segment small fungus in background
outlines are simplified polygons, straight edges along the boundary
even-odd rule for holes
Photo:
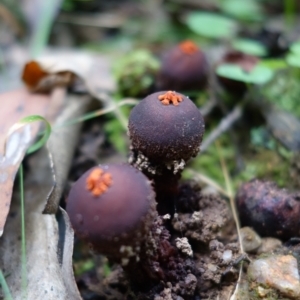
[[[181,92],[188,91],[194,91],[203,90],[207,84],[208,78],[208,63],[204,53],[194,42],[187,40],[175,46],[165,53],[162,58],[161,67],[158,73],[156,84],[158,90],[176,90]]]

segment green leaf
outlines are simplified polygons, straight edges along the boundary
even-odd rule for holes
[[[291,53],[287,55],[286,60],[289,65],[293,67],[298,67],[299,69],[300,65],[300,55],[298,54]]]
[[[229,38],[235,35],[237,29],[237,25],[235,21],[229,18],[217,14],[205,12],[191,12],[188,16],[186,21],[187,25],[191,30],[200,35],[210,38]]]
[[[245,1],[235,0],[225,0],[227,1],[222,1],[220,4],[221,9],[226,13],[235,17],[242,20],[257,21],[262,19],[262,13],[261,8],[257,1],[249,0]]]
[[[5,298],[3,299],[9,300],[13,300],[10,290],[8,286],[4,275],[3,274],[1,268],[0,271],[0,284]]]
[[[287,62],[283,59],[263,59],[265,60],[261,60],[260,63],[261,66],[264,66],[273,70],[277,70],[287,68]]]
[[[231,79],[247,83],[259,84],[263,84],[269,81],[273,76],[273,71],[270,69],[266,67],[259,65],[255,66],[250,72],[246,71],[241,67],[235,64],[224,64],[217,67],[216,73],[220,76]]]
[[[292,53],[300,55],[300,41],[298,41],[294,42],[290,47],[290,50]]]
[[[259,42],[254,40],[248,39],[237,39],[233,41],[232,46],[235,49],[251,55],[258,56],[266,56],[267,54],[267,50],[265,46]]]
[[[20,120],[19,123],[30,123],[38,121],[42,121],[44,122],[46,127],[44,132],[42,138],[39,140],[34,144],[27,150],[27,154],[33,153],[39,149],[44,146],[44,145],[47,141],[51,133],[51,126],[49,122],[44,118],[42,116],[36,115],[30,115],[32,116],[28,116]]]

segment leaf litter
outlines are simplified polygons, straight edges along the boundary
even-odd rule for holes
[[[2,235],[5,223],[9,210],[12,193],[13,183],[17,172],[27,150],[35,139],[39,129],[39,124],[33,123],[29,124],[23,123],[14,130],[10,131],[11,127],[24,117],[32,114],[45,116],[46,110],[49,103],[50,97],[46,95],[30,94],[26,89],[21,89],[16,91],[10,92],[0,95],[0,100],[2,104],[2,108],[0,112],[0,116],[2,121],[0,127],[1,134],[0,137],[0,172],[1,176],[0,183],[0,236]]]
[[[33,93],[24,89],[1,95],[2,99],[10,102],[1,113],[3,122],[0,126],[2,133],[1,146],[6,148],[1,157],[2,175],[2,183],[6,188],[1,190],[5,197],[1,197],[0,205],[5,206],[0,215],[1,224],[3,229],[8,212],[9,213],[4,233],[0,241],[1,254],[0,265],[12,295],[13,299],[22,299],[24,293],[22,289],[20,273],[21,267],[21,240],[20,235],[21,223],[19,204],[17,200],[19,194],[15,191],[12,197],[14,179],[27,150],[36,138],[41,128],[35,123],[21,125],[17,123],[22,117],[34,114],[38,114],[45,117],[52,123],[52,134],[48,141],[47,146],[27,159],[29,168],[26,173],[25,184],[25,216],[26,232],[27,284],[26,296],[30,299],[41,299],[45,297],[49,299],[81,299],[74,278],[72,264],[73,242],[74,236],[66,214],[58,205],[63,192],[81,126],[81,122],[69,123],[75,119],[81,117],[89,106],[91,98],[87,95],[66,95],[65,91],[60,82],[51,80],[45,80],[46,73],[38,69],[37,75],[30,87],[31,90],[47,91],[48,94]],[[91,87],[95,91],[104,95],[114,85],[105,67],[92,69],[96,74],[88,73],[84,76],[98,76],[105,78],[101,83]],[[62,217],[58,225],[54,215],[59,210]],[[107,59],[101,57],[99,61],[107,65]],[[11,134],[6,134],[11,126],[15,129]],[[71,81],[64,81],[64,85],[69,85]],[[73,77],[78,75],[67,70]],[[43,81],[43,89],[35,88],[41,85]],[[9,112],[12,117],[7,119]]]

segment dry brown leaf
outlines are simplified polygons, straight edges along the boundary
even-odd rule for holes
[[[36,136],[39,128],[37,124],[24,125],[8,137],[8,141],[6,141],[6,136],[9,128],[23,117],[30,115],[40,115],[46,117],[50,122],[55,119],[62,109],[62,99],[64,99],[64,90],[57,87],[63,82],[69,84],[75,75],[81,77],[92,93],[98,94],[113,90],[114,86],[114,82],[110,74],[110,60],[102,56],[93,56],[89,54],[80,52],[63,52],[59,51],[51,56],[46,56],[41,59],[42,63],[30,62],[25,66],[23,77],[32,89],[52,90],[52,96],[37,94],[33,94],[24,89],[4,94],[0,96],[2,102],[3,108],[0,113],[1,120],[0,123],[0,169],[1,173],[0,180],[0,236],[2,235],[6,219],[9,209],[15,175],[27,149]],[[52,213],[56,212],[58,205],[58,196],[66,178],[66,174],[60,175],[68,171],[67,163],[63,166],[59,164],[59,155],[54,156],[54,168],[61,168],[56,175],[57,184],[53,194],[45,209],[45,212]],[[68,108],[71,113],[67,118],[74,118],[84,113],[86,103],[82,103],[78,107],[77,113]],[[73,150],[74,145],[71,139],[69,144]],[[65,132],[62,130],[56,133],[61,135]],[[4,153],[8,150],[10,157]],[[8,148],[4,149],[5,142]],[[64,161],[72,158],[72,155]],[[49,145],[53,144],[50,139]],[[55,133],[52,138],[55,139]],[[59,78],[63,78],[61,82]],[[86,101],[81,99],[78,101]],[[12,161],[12,154],[14,158]]]
[[[70,86],[73,82],[75,77],[74,77],[73,73],[67,71],[53,72],[51,74],[51,69],[43,68],[38,62],[34,61],[30,61],[25,65],[22,76],[22,79],[27,86],[31,91],[40,92],[50,92],[54,88],[60,86],[65,87]]]
[[[35,123],[27,124],[23,124],[22,126],[9,131],[9,129],[21,119],[26,116],[31,115],[39,115],[44,116],[50,101],[50,97],[45,95],[33,94],[24,89],[14,91],[0,95],[1,106],[0,115],[0,188],[0,236],[2,235],[5,223],[9,210],[12,193],[13,184],[15,176],[28,148],[35,138],[39,128],[39,124]]]
[[[81,299],[81,297],[78,290],[73,271],[73,263],[72,256],[74,244],[74,232],[70,222],[69,217],[65,211],[60,207],[60,212],[62,213],[64,224],[64,232],[62,233],[63,237],[63,242],[60,248],[61,250],[61,267],[64,283],[68,292],[69,299]]]
[[[73,232],[66,214],[62,211],[64,222],[63,233],[60,229],[61,240],[58,236],[58,226],[55,216],[42,214],[47,200],[49,198],[46,208],[47,212],[55,213],[65,184],[81,124],[55,128],[55,124],[48,146],[53,157],[54,166],[50,164],[48,157],[48,148],[43,148],[29,159],[29,166],[30,172],[25,174],[25,209],[26,238],[27,250],[26,254],[27,260],[27,299],[68,299],[73,300],[81,299],[74,277],[72,266],[73,242]],[[24,292],[21,285],[20,272],[21,268],[20,211],[19,202],[15,201],[11,208],[6,229],[3,236],[0,240],[0,265],[4,274],[9,274],[7,282],[14,299],[22,299]],[[56,119],[59,124],[83,114],[89,102],[86,96],[71,96],[66,97],[63,107],[60,107],[60,112]],[[53,189],[53,177],[51,173],[55,175],[55,184]],[[14,199],[19,197],[15,194]]]
[[[49,54],[47,54],[27,63],[24,68],[22,78],[23,80],[30,90],[38,92],[47,92],[58,86],[69,86],[73,84],[76,78],[81,79],[85,86],[85,90],[93,94],[96,91],[102,90],[100,91],[110,92],[114,90],[115,86],[110,70],[110,60],[106,57],[83,52],[69,51],[54,51]]]
[[[51,188],[52,182],[51,172],[48,160],[44,160],[47,150],[43,149],[30,158],[29,163],[30,171],[25,174],[25,183],[24,187],[25,193],[25,211],[26,253],[26,275],[27,287],[25,291],[22,287],[21,280],[21,240],[20,236],[21,226],[20,222],[21,218],[18,193],[14,193],[14,198],[4,234],[0,240],[0,263],[3,273],[7,275],[6,280],[11,292],[13,299],[24,299],[24,293],[26,293],[26,299],[64,300],[67,299],[74,300],[81,299],[74,278],[71,265],[73,246],[73,233],[66,216],[64,216],[65,224],[65,229],[63,233],[64,244],[58,249],[59,241],[58,224],[54,215],[43,215],[42,212],[47,194]]]
[[[55,213],[65,185],[80,128],[80,124],[64,127],[55,126],[83,115],[87,107],[89,96],[67,96],[65,101],[61,100],[65,91],[55,88],[51,96],[41,95],[47,99],[51,99],[50,103],[46,108],[47,114],[38,113],[52,122],[53,131],[48,143],[48,148],[42,149],[29,158],[29,164],[30,172],[25,174],[25,209],[26,239],[27,249],[26,253],[27,261],[27,295],[27,299],[81,299],[74,278],[72,267],[73,233],[66,215],[63,211],[65,232],[60,231],[62,238],[58,239],[58,226],[54,215],[42,214],[43,210],[47,213]],[[21,268],[20,209],[20,204],[14,200],[7,222],[6,229],[0,241],[0,266],[5,275],[9,275],[6,279],[11,292],[14,299],[23,299],[24,290],[22,290],[20,272]],[[108,67],[96,69],[90,67],[86,74],[93,71],[98,80],[93,87],[94,91],[99,91],[103,94],[112,89],[113,83],[110,79]],[[106,58],[99,58],[105,65],[110,66]],[[2,128],[0,123],[0,129],[5,130],[6,123],[4,122]],[[14,193],[14,199],[18,201],[18,195]],[[33,114],[38,114],[35,112],[29,112],[24,115]],[[25,95],[35,95],[25,91]],[[48,162],[50,156],[52,165]],[[90,78],[86,75],[86,81]],[[14,179],[11,179],[11,186]],[[37,73],[39,78],[39,70]],[[101,78],[105,78],[102,82]]]
[[[52,214],[56,213],[59,205],[59,201],[63,191],[71,164],[75,148],[77,144],[81,124],[75,124],[71,126],[59,126],[55,130],[55,124],[63,124],[68,120],[74,119],[82,115],[86,109],[89,103],[89,96],[75,96],[69,95],[67,99],[65,106],[56,121],[50,137],[47,144],[47,148],[49,152],[49,160],[50,158],[53,177],[53,187],[50,194],[47,198],[47,202],[43,211],[43,213]]]

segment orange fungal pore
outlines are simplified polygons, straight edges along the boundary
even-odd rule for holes
[[[86,180],[86,188],[95,196],[99,196],[105,192],[112,183],[112,177],[110,173],[105,173],[101,168],[97,168],[92,171],[89,175]]]
[[[162,104],[167,105],[172,104],[176,106],[183,100],[182,96],[178,94],[177,93],[172,91],[169,91],[164,94],[158,96],[158,98],[161,102]]]
[[[185,41],[179,44],[179,46],[182,52],[183,52],[187,54],[192,54],[198,51],[199,49],[195,43],[189,40]]]

